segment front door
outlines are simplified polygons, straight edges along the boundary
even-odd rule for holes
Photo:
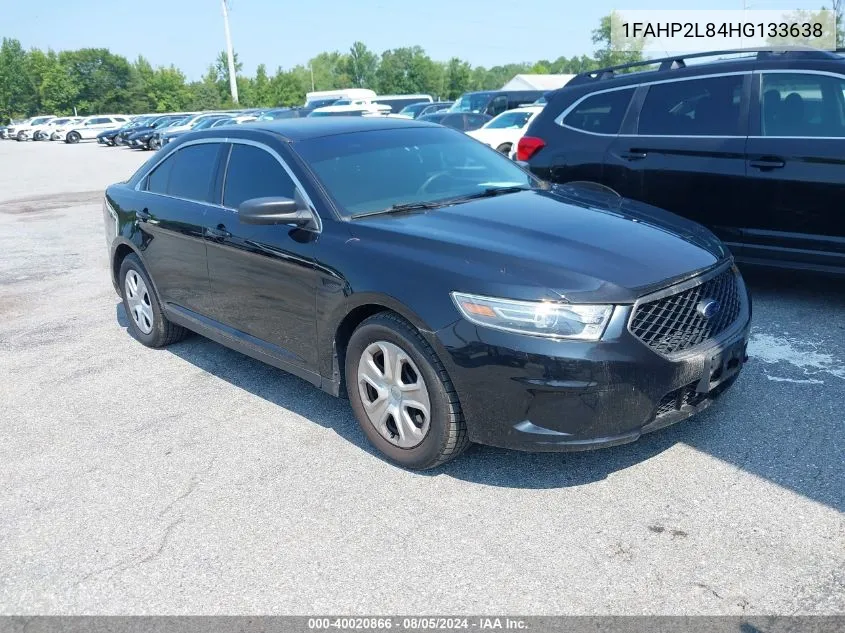
[[[212,318],[237,331],[273,345],[272,352],[294,365],[314,371],[317,365],[316,336],[316,274],[313,262],[313,254],[319,234],[285,225],[247,225],[239,222],[237,209],[244,200],[261,197],[296,197],[296,184],[283,165],[281,156],[263,145],[234,142],[230,147],[223,196],[223,206],[207,218],[208,268],[214,300]]]
[[[754,133],[749,139],[747,149],[748,172],[754,213],[744,225],[747,256],[751,258],[777,259],[813,266],[845,266],[845,77],[828,73],[792,70],[788,71],[760,71],[754,75],[759,84],[759,115],[754,122]]]

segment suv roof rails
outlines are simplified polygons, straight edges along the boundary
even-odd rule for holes
[[[616,71],[640,67],[658,65],[657,72],[687,67],[686,60],[692,59],[739,54],[755,54],[756,59],[763,59],[777,55],[785,55],[807,59],[843,59],[839,52],[845,52],[845,49],[839,49],[835,52],[802,45],[791,45],[789,46],[777,46],[741,49],[731,49],[696,53],[644,60],[611,66],[595,70],[579,73],[568,82],[566,86],[592,81],[610,79],[616,77]]]

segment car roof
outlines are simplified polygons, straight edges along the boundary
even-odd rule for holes
[[[586,92],[673,79],[690,78],[702,75],[777,69],[809,69],[845,71],[845,59],[838,53],[796,47],[783,50],[776,47],[770,50],[766,48],[741,50],[714,51],[656,59],[647,59],[637,62],[579,73],[563,87],[546,93],[545,98],[549,101],[561,94],[574,94],[582,89]],[[686,64],[687,59],[694,59],[697,63]],[[618,73],[613,70],[631,70]]]
[[[250,122],[249,129],[275,133],[290,141],[300,141],[315,138],[375,130],[382,130],[421,127],[437,127],[437,125],[407,118],[339,116],[340,117],[327,117],[268,120],[261,120]]]

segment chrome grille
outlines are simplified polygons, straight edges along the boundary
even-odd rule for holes
[[[694,347],[726,330],[739,317],[741,302],[736,274],[731,268],[704,282],[674,294],[640,304],[636,307],[629,326],[630,332],[659,354],[668,355]],[[699,309],[703,302],[709,300],[717,301],[721,309],[708,319]]]

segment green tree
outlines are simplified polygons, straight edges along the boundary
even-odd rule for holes
[[[367,48],[365,44],[359,41],[355,41],[352,45],[348,54],[345,59],[345,65],[344,72],[349,77],[352,87],[363,88],[368,88],[375,85],[376,73],[379,63],[378,56]]]
[[[289,71],[285,71],[281,68],[277,69],[276,73],[270,82],[270,92],[273,106],[286,106],[301,105],[304,101],[306,92],[310,90],[310,81],[306,84],[303,79],[302,66],[299,73],[295,70]]]
[[[382,55],[381,61],[376,73],[376,80],[377,92],[381,94],[403,94],[422,93],[437,94],[442,83],[442,68],[427,56],[422,48],[418,46],[401,48],[385,51]]]
[[[113,54],[106,49],[85,48],[74,51],[66,51],[59,54],[59,60],[68,70],[69,75],[78,87],[77,104],[80,114],[91,114],[111,112],[118,112],[126,106],[131,96],[132,67],[124,57]]]
[[[218,85],[218,74],[214,65],[211,65],[201,80],[197,82],[192,82],[189,86],[189,91],[191,96],[190,103],[190,108],[198,110],[207,110],[218,109],[222,106],[223,100],[220,89]]]
[[[79,95],[79,87],[70,75],[67,67],[59,62],[49,68],[43,78],[41,88],[42,100],[44,111],[58,115],[63,114],[72,114]]]
[[[6,120],[24,115],[31,115],[37,113],[32,84],[27,74],[27,55],[18,40],[3,37],[0,47],[0,118]]]
[[[275,105],[272,92],[272,88],[270,79],[267,74],[266,66],[260,63],[256,70],[256,75],[253,81],[254,100],[256,107],[270,107]]]
[[[470,64],[454,56],[446,65],[444,72],[444,84],[443,89],[439,92],[441,97],[448,100],[454,100],[462,94],[468,91],[471,84],[471,76],[472,70]]]
[[[641,38],[632,41],[624,39],[621,18],[617,12],[613,12],[601,18],[600,26],[592,32],[592,42],[600,47],[593,53],[600,67],[619,65],[633,62],[642,61],[645,39]]]

